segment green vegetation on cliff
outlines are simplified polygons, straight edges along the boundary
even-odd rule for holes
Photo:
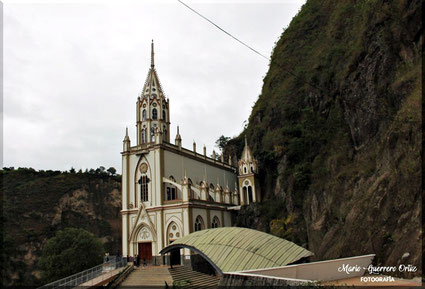
[[[40,274],[36,269],[36,263],[48,239],[54,236],[57,231],[70,227],[85,229],[100,238],[104,244],[105,250],[114,254],[120,249],[121,237],[120,220],[121,192],[120,176],[116,176],[114,171],[107,172],[102,168],[85,172],[76,172],[72,168],[70,172],[50,171],[39,171],[29,168],[5,168],[1,171],[2,175],[3,201],[3,221],[2,275],[3,285],[26,286],[40,285]]]
[[[390,265],[405,263],[419,265],[421,253],[420,243],[421,179],[420,153],[421,143],[421,54],[423,43],[423,32],[420,1],[329,1],[308,0],[283,34],[273,50],[269,71],[264,79],[262,92],[254,106],[246,129],[240,136],[228,142],[224,153],[232,155],[233,159],[241,153],[245,134],[260,164],[260,180],[264,203],[242,209],[238,218],[240,225],[262,229],[298,242],[314,252],[316,259],[335,258],[370,253],[377,253],[376,263]],[[283,210],[275,210],[278,202]]]
[[[104,252],[104,248],[102,242],[92,234],[82,229],[71,228],[67,228],[57,232],[53,238],[49,239],[43,248],[42,255],[37,263],[37,267],[41,270],[42,281],[46,284],[72,275],[93,267],[102,263]]]

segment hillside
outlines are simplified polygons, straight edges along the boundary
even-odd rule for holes
[[[269,70],[264,79],[262,91],[252,110],[247,127],[241,135],[229,141],[224,152],[235,160],[243,149],[243,136],[247,135],[249,144],[258,159],[261,170],[259,175],[264,203],[244,208],[237,217],[239,225],[267,231],[302,244],[315,253],[315,259],[319,260],[373,253],[377,254],[376,263],[388,265],[409,264],[421,266],[421,162],[421,56],[423,45],[423,28],[421,20],[421,1],[351,1],[309,0],[282,34],[273,51]]]
[[[4,285],[25,286],[39,285],[39,276],[35,265],[41,253],[41,249],[48,239],[54,236],[56,231],[68,227],[82,228],[100,237],[107,252],[114,254],[120,249],[121,241],[121,226],[120,222],[121,190],[120,176],[112,176],[104,172],[95,171],[85,172],[36,171],[32,169],[20,168],[16,170],[4,168],[2,172],[3,204],[3,237],[2,272]]]

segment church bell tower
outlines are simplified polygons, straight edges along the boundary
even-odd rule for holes
[[[254,158],[250,148],[247,142],[246,135],[245,138],[245,146],[243,150],[241,158],[238,162],[238,177],[240,197],[240,205],[248,205],[254,202],[259,202],[261,197],[260,190],[257,179],[258,167],[257,160]]]
[[[166,142],[170,142],[170,126],[169,103],[169,98],[166,99],[155,68],[154,59],[154,44],[152,39],[151,50],[151,66],[149,70],[147,78],[144,84],[143,89],[136,103],[137,117],[136,125],[137,127],[137,145],[144,145],[150,143],[154,143],[158,142],[158,138]]]

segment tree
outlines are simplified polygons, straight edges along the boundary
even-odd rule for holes
[[[218,148],[222,151],[223,151],[224,147],[226,146],[228,142],[231,138],[230,137],[226,137],[223,135],[221,136],[217,139],[215,143]]]
[[[116,173],[116,169],[113,167],[111,167],[107,169],[107,173],[108,171],[113,177]]]
[[[71,167],[72,168],[68,171],[73,174],[77,172],[76,171],[75,168]]]
[[[42,280],[47,283],[63,278],[87,269],[93,267],[102,263],[104,252],[103,245],[100,240],[90,233],[82,229],[71,228],[67,228],[57,232],[53,238],[49,239],[43,249],[42,254],[37,264],[38,267],[41,271]]]

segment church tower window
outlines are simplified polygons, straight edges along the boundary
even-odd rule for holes
[[[151,142],[155,142],[155,127],[152,127],[151,130]]]
[[[142,120],[146,120],[146,111],[145,108],[142,112]]]
[[[141,133],[142,143],[142,144],[146,142],[146,128],[143,128]]]
[[[158,116],[157,114],[157,110],[155,107],[152,111],[152,119],[156,120]]]
[[[248,199],[249,203],[252,203],[253,201],[252,187],[250,186],[248,186]]]
[[[139,183],[141,186],[141,201],[143,202],[147,202],[149,200],[148,195],[148,181],[149,181],[147,176],[145,175],[144,175],[140,178]]]
[[[164,117],[162,117],[165,122],[166,120],[166,115],[165,110],[162,110],[162,116]]]
[[[248,204],[248,201],[247,188],[245,185],[243,188],[243,196],[245,200],[245,203]]]

